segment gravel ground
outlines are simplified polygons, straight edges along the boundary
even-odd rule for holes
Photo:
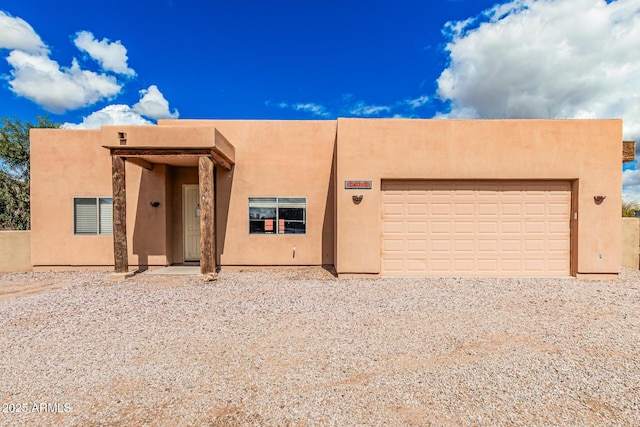
[[[0,425],[101,425],[220,426],[253,425],[294,426],[337,425],[640,425],[640,271],[625,270],[617,282],[593,282],[570,279],[336,279],[321,268],[288,270],[222,271],[217,282],[205,282],[189,277],[140,275],[123,282],[108,282],[106,272],[9,274],[0,276],[0,288],[23,283],[47,283],[53,290],[33,295],[19,295],[0,300]]]

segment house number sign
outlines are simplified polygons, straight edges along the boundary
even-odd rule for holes
[[[370,180],[345,180],[345,189],[360,189],[358,190],[367,189],[372,189],[372,181]]]

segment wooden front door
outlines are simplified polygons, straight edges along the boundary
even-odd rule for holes
[[[183,185],[183,233],[184,261],[200,261],[200,216],[199,189],[198,185]]]

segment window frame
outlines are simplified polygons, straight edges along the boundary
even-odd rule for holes
[[[307,233],[307,216],[308,200],[306,196],[249,196],[247,204],[247,231],[250,236],[262,236],[266,235],[285,236],[305,236]],[[271,233],[252,233],[251,230],[251,199],[275,199],[275,208],[274,231]],[[290,233],[280,232],[279,227],[279,221],[280,209],[279,200],[281,199],[300,199],[304,201],[303,218],[302,220],[293,220],[291,221],[304,223],[304,233]]]
[[[72,228],[74,236],[112,236],[113,234],[112,225],[111,230],[103,231],[101,225],[101,212],[102,214],[101,203],[102,200],[111,200],[111,214],[110,223],[113,224],[113,200],[112,196],[73,196],[72,205],[73,203]],[[77,232],[77,207],[76,200],[95,200],[96,228],[96,232],[86,233],[81,233]]]

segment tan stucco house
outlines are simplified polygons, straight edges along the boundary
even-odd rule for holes
[[[326,121],[201,120],[161,120],[157,126],[105,126],[98,130],[32,129],[31,138],[32,263],[34,269],[106,268],[121,272],[199,261],[202,274],[213,274],[218,267],[245,266],[334,265],[339,275],[426,276],[612,276],[621,270],[621,232],[620,227],[622,124],[621,120],[437,120],[340,118]]]

